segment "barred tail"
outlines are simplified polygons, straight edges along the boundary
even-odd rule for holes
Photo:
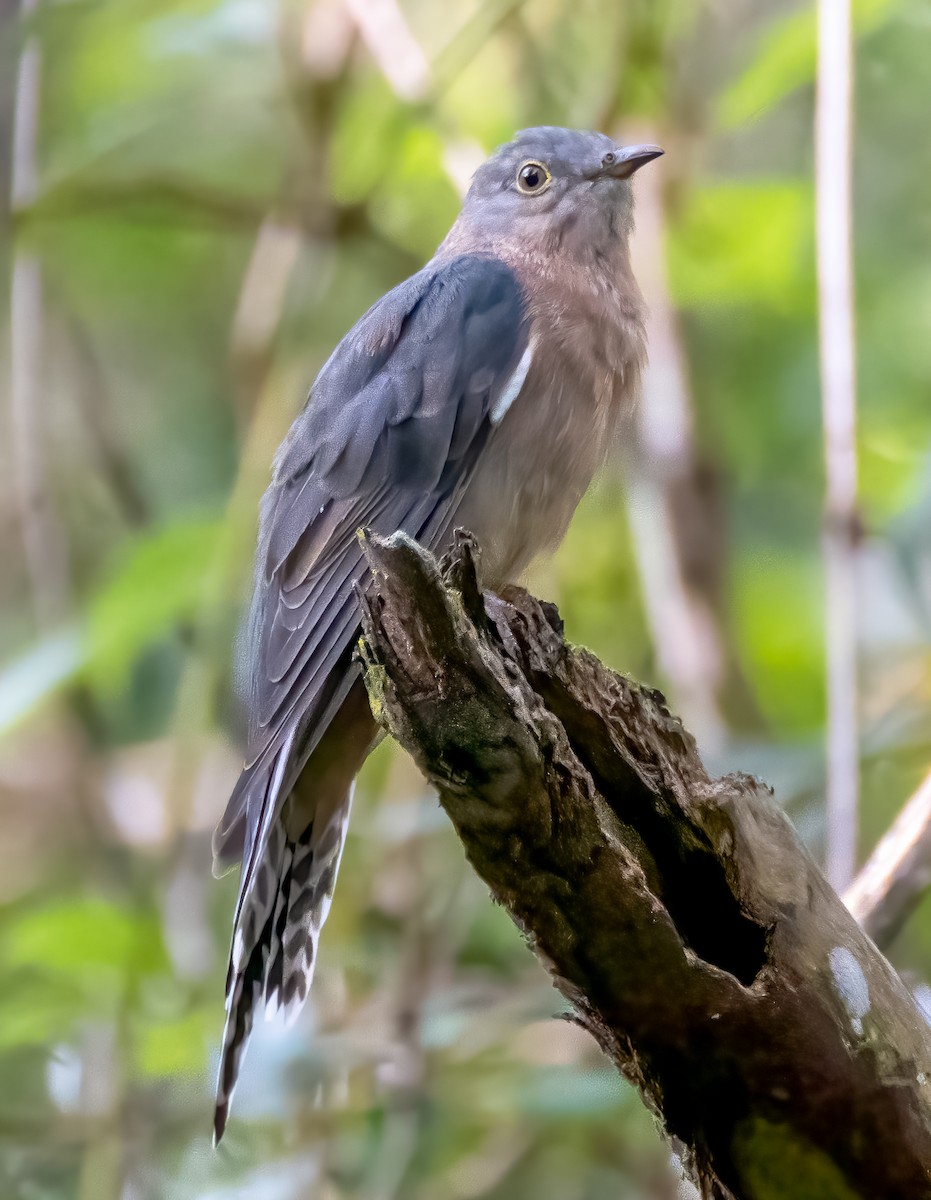
[[[335,805],[326,805],[295,839],[288,835],[284,818],[280,814],[269,831],[268,839],[242,902],[233,942],[227,979],[226,1016],[219,1071],[214,1126],[214,1144],[218,1143],[223,1134],[236,1081],[257,1008],[263,1003],[267,1020],[282,1012],[286,1021],[293,1020],[305,1002],[312,980],[320,931],[328,915],[348,824],[353,790],[352,785]]]

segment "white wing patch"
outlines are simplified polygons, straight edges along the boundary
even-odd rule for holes
[[[520,392],[526,379],[532,360],[534,347],[532,339],[528,344],[514,371],[491,410],[490,417],[492,425],[499,424]]]

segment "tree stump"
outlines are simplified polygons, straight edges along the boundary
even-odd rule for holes
[[[748,775],[709,777],[692,738],[656,691],[609,670],[591,653],[566,642],[557,609],[514,587],[497,596],[480,592],[477,547],[462,533],[442,566],[411,539],[363,537],[374,580],[365,597],[360,652],[373,711],[380,722],[410,753],[436,789],[473,866],[514,920],[576,1014],[686,1153],[686,1162],[703,1196],[756,1200],[842,1200],[931,1197],[931,1033],[909,992],[824,879],[766,787]]]

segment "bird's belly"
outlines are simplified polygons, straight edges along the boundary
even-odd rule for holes
[[[544,387],[530,379],[490,439],[457,516],[457,523],[474,533],[482,547],[483,582],[492,587],[515,581],[535,556],[559,545],[579,501],[605,457],[614,423],[594,385],[582,386],[576,377],[571,386],[561,386],[561,380],[551,378]]]

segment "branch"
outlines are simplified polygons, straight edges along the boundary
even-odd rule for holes
[[[351,14],[370,53],[398,98],[411,102],[422,100],[431,86],[431,70],[423,50],[411,32],[404,15],[395,0],[346,0],[348,10]]]
[[[892,942],[931,884],[931,771],[907,802],[854,881],[844,894],[844,902],[859,924],[880,947],[886,947]]]
[[[909,1198],[928,1194],[931,1163],[931,1035],[907,990],[834,894],[763,786],[747,776],[708,777],[693,741],[656,692],[609,671],[591,653],[566,645],[557,612],[516,587],[498,597],[478,591],[473,542],[463,535],[444,571],[416,544],[397,534],[387,541],[364,538],[375,586],[364,602],[363,665],[375,716],[409,750],[438,791],[472,864],[521,929],[584,1025],[688,1152],[703,1196],[751,1200],[788,1196]]]

